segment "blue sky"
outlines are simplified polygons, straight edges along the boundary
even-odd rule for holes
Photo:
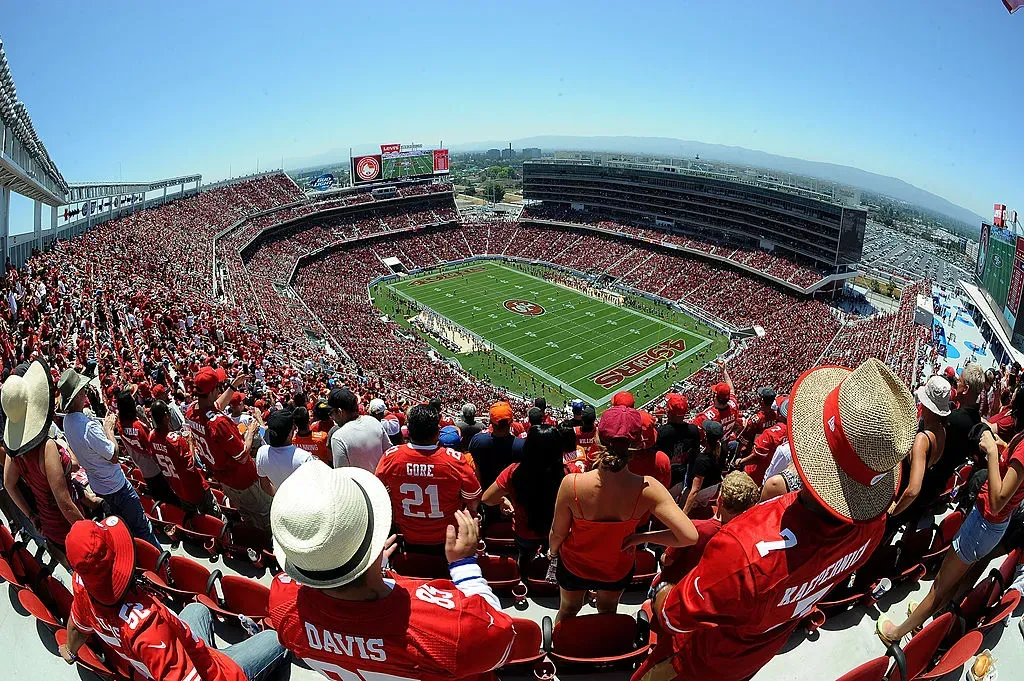
[[[988,217],[996,201],[1024,211],[1024,13],[1009,16],[999,0],[907,0],[724,2],[624,2],[448,3],[444,2],[284,3],[279,1],[146,3],[8,2],[0,32],[18,91],[52,157],[69,181],[154,179],[198,171],[209,181],[297,158],[357,144],[402,141],[458,143],[551,134],[664,136],[742,146],[774,153],[853,166],[903,179]],[[31,210],[19,204],[13,207],[15,219]]]

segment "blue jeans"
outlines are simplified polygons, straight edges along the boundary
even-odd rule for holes
[[[138,494],[130,481],[126,481],[125,485],[120,490],[108,495],[99,495],[109,508],[109,515],[117,515],[124,521],[131,531],[133,536],[149,542],[162,552],[163,548],[156,536],[151,524],[142,507]]]
[[[970,565],[986,557],[996,546],[1002,538],[1009,524],[1009,519],[997,524],[985,520],[979,508],[975,506],[964,522],[953,541],[953,548],[958,558],[964,563]]]
[[[262,681],[279,666],[286,661],[288,652],[278,641],[277,633],[272,630],[266,630],[220,651],[233,660],[242,670],[249,681]],[[178,617],[189,626],[195,636],[201,638],[207,646],[215,649],[212,612],[205,606],[198,603],[191,603],[182,610]]]

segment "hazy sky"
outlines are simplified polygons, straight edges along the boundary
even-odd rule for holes
[[[0,33],[18,91],[50,153],[68,181],[147,180],[200,171],[207,182],[262,167],[354,144],[405,141],[458,143],[549,134],[664,136],[739,146],[813,160],[837,163],[898,177],[989,217],[996,201],[1024,211],[1024,12],[1010,16],[999,0],[888,0],[724,3],[711,1],[482,3],[410,2],[190,2],[165,3],[0,1],[5,8]]]

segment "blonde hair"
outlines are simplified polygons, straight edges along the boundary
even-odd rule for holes
[[[760,489],[750,476],[740,471],[733,471],[724,477],[720,485],[720,504],[733,514],[738,515],[756,504],[760,499]]]
[[[983,392],[985,385],[985,375],[983,370],[979,364],[973,362],[965,365],[960,376],[969,390],[974,394],[979,395]]]

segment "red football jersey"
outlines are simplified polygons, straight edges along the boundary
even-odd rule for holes
[[[881,541],[885,526],[885,515],[863,523],[842,523],[818,516],[800,502],[795,492],[758,504],[724,526],[708,543],[701,561],[668,595],[661,613],[661,625],[674,634],[669,645],[678,679],[696,679],[713,669],[716,681],[741,681],[753,675],[782,648],[799,622],[834,586],[844,580],[869,558]],[[663,653],[653,663],[665,658]]]
[[[198,467],[185,439],[177,432],[162,432],[158,430],[152,433],[150,443],[163,475],[173,491],[181,500],[193,504],[200,504],[209,485],[201,471]]]
[[[515,636],[511,617],[491,607],[480,595],[466,596],[449,580],[422,581],[396,577],[392,593],[376,602],[351,602],[331,598],[318,590],[300,585],[282,572],[272,582],[269,606],[270,620],[282,644],[314,669],[333,681],[370,681],[377,678],[395,681],[416,681],[487,680],[497,678],[489,671],[505,663]]]
[[[765,473],[778,446],[787,441],[788,435],[787,423],[776,423],[758,435],[754,441],[753,453],[758,457],[745,467],[745,471],[758,485],[762,485]]]
[[[244,442],[235,423],[226,415],[213,411],[201,413],[197,403],[193,403],[185,414],[187,425],[193,435],[196,450],[205,463],[210,473],[222,484],[237,490],[245,490],[258,481],[258,477],[254,460],[245,449]]]
[[[147,478],[158,474],[158,465],[150,448],[150,430],[137,418],[129,427],[118,422],[117,427],[120,435],[123,448],[139,468],[143,476]]]
[[[694,425],[700,427],[705,420],[712,420],[720,423],[723,430],[723,442],[735,440],[738,436],[743,425],[736,399],[730,395],[727,408],[720,408],[714,404],[699,414],[693,421]],[[700,435],[703,439],[703,429]]]
[[[474,470],[464,455],[456,450],[444,447],[403,444],[386,451],[377,465],[376,475],[387,488],[392,501],[394,518],[406,541],[416,544],[444,544],[447,525],[457,525],[454,517],[455,511],[462,509],[467,502],[480,498],[482,490]]]
[[[766,412],[763,409],[745,421],[740,438],[749,443],[759,435],[776,424],[779,419],[778,413],[774,408]]]
[[[125,660],[145,679],[193,681],[246,681],[246,677],[240,667],[227,656],[209,647],[192,632],[188,626],[151,595],[139,589],[130,589],[122,605],[112,608],[96,605],[91,601],[81,580],[75,575],[73,579],[73,600],[71,619],[75,627],[81,631],[95,634],[117,654]]]
[[[580,425],[574,428],[577,438],[577,446],[581,448],[585,457],[587,458],[588,462],[592,461],[592,457],[596,452],[599,446],[597,443],[597,426],[592,430],[585,433]]]

